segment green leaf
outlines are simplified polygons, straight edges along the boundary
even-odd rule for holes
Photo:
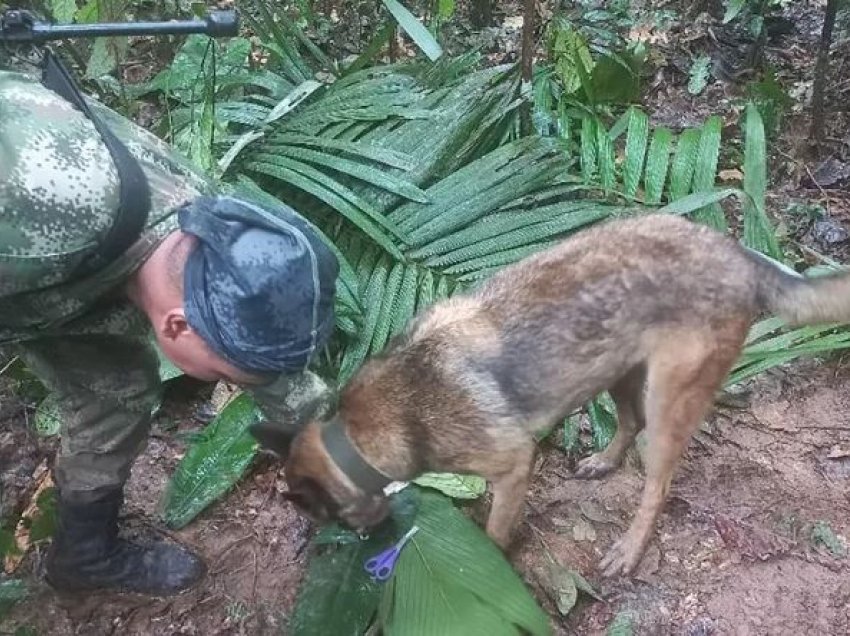
[[[574,578],[569,570],[555,561],[549,561],[546,567],[547,591],[556,605],[560,614],[565,617],[572,611],[578,598],[578,590]]]
[[[474,475],[463,475],[448,473],[426,473],[414,480],[417,485],[435,489],[450,497],[458,499],[475,499],[481,496],[486,490],[486,482],[482,477]]]
[[[157,344],[153,341],[153,346],[159,359],[159,369],[160,379],[162,382],[166,382],[172,379],[183,376],[185,374],[168,359]]]
[[[585,183],[592,183],[596,175],[597,169],[597,136],[596,131],[597,123],[593,118],[586,117],[582,119],[581,138],[581,166],[583,179]]]
[[[364,568],[365,562],[395,543],[412,525],[418,506],[418,499],[412,488],[407,488],[391,497],[391,519],[378,527],[365,539],[337,524],[327,524],[314,537],[311,543],[312,552],[305,580],[299,592],[286,633],[295,636],[324,636],[328,634],[362,636],[374,617],[382,596],[386,598],[392,585],[392,580],[382,584],[373,582]]]
[[[781,261],[783,257],[782,251],[777,241],[776,234],[767,217],[765,210],[766,173],[767,167],[765,136],[763,123],[757,108],[753,103],[749,103],[746,110],[744,173],[743,189],[749,196],[744,202],[743,208],[744,224],[744,241],[745,245]]]
[[[250,395],[243,393],[231,401],[205,429],[201,440],[191,445],[177,468],[168,485],[161,503],[161,516],[169,527],[177,529],[184,527],[209,505],[232,488],[244,473],[256,453],[257,444],[247,428],[263,418]]]
[[[39,405],[36,411],[34,419],[34,427],[38,435],[42,437],[49,437],[59,434],[63,417],[59,408],[58,397],[56,393],[51,392],[47,396]]]
[[[723,24],[728,23],[737,17],[746,5],[747,0],[727,0],[726,11],[723,18]]]
[[[77,10],[77,8],[75,0],[49,0],[48,4],[51,13],[57,22],[62,23],[72,23]]]
[[[710,76],[711,64],[711,58],[704,54],[697,57],[692,64],[689,73],[688,92],[693,95],[699,95],[705,90]]]
[[[52,536],[55,532],[57,521],[57,515],[56,506],[57,502],[56,489],[52,487],[41,492],[36,502],[37,510],[35,515],[31,520],[29,524],[29,538],[32,543],[36,543],[44,540]]]
[[[727,188],[718,190],[699,192],[694,193],[674,201],[658,210],[659,213],[679,214],[681,215],[688,214],[724,199],[730,196],[735,195],[743,198],[744,193],[740,190],[736,188]]]
[[[96,79],[108,74],[117,66],[117,59],[114,49],[110,44],[111,38],[100,37],[95,39],[90,57],[86,67],[86,77],[92,79]]]
[[[643,170],[649,130],[649,118],[642,110],[632,107],[630,112],[623,170],[624,192],[628,197],[635,197]]]
[[[406,8],[397,0],[381,0],[396,20],[401,28],[411,37],[416,44],[432,62],[437,60],[442,54],[442,49],[434,37],[420,21]]]
[[[617,422],[613,402],[607,392],[600,395],[589,403],[587,407],[588,415],[590,419],[595,451],[599,451],[604,450],[610,443],[617,429]]]
[[[619,612],[614,618],[610,624],[606,632],[606,636],[633,636],[634,632],[634,620],[630,612]]]
[[[646,204],[657,204],[661,202],[670,161],[670,150],[673,134],[669,129],[661,127],[654,131],[647,156],[644,180],[645,200]]]
[[[389,618],[383,628],[388,636],[414,634],[421,636],[452,634],[514,635],[521,629],[533,635],[552,633],[549,621],[503,554],[475,523],[455,508],[450,499],[433,492],[419,491],[419,511],[414,522],[420,528],[402,552],[397,563],[391,592],[393,596],[382,612]]]
[[[23,581],[18,579],[6,579],[0,581],[0,620],[2,620],[7,611],[16,603],[25,599],[28,594],[27,588]]]
[[[375,266],[365,286],[365,295],[363,299],[363,306],[365,310],[365,316],[363,325],[357,339],[346,350],[339,370],[339,381],[342,385],[351,378],[366,357],[368,353],[381,317],[381,309],[385,291],[385,286],[390,267],[389,259],[382,257]]]
[[[305,582],[301,586],[294,611],[286,632],[292,636],[318,636],[333,635],[363,636],[377,609],[382,590],[380,585],[372,581],[364,568],[364,562],[382,549],[377,540],[357,541],[355,536],[355,541],[323,550],[311,558]]]
[[[686,195],[691,191],[691,187],[701,133],[700,129],[688,129],[680,133],[671,169],[670,180],[670,202],[674,201]]]
[[[693,181],[693,192],[711,191],[714,187],[721,141],[721,128],[722,122],[719,116],[711,116],[703,126],[696,157]],[[726,221],[722,210],[716,202],[694,212],[693,217],[695,221],[704,223],[719,231],[726,231]]]

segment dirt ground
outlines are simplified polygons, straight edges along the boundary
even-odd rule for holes
[[[550,445],[542,452],[526,511],[526,521],[511,559],[562,634],[603,635],[615,617],[632,624],[634,634],[695,636],[738,635],[850,635],[850,363],[840,358],[827,361],[802,361],[764,374],[746,385],[739,408],[719,407],[693,442],[674,480],[671,498],[635,579],[602,581],[595,567],[604,552],[625,528],[639,498],[642,478],[636,453],[622,469],[601,482],[571,480],[574,459]],[[208,562],[210,574],[198,588],[168,601],[103,595],[59,597],[41,582],[43,551],[31,551],[20,569],[32,592],[0,627],[2,635],[23,624],[46,635],[267,635],[283,633],[306,563],[311,526],[280,496],[285,487],[277,468],[263,459],[231,494],[174,536],[198,549]],[[786,246],[812,265],[814,251],[846,262],[850,256],[850,180],[813,183],[827,161],[836,161],[839,174],[850,163],[849,48],[845,40],[834,56],[834,79],[826,108],[830,113],[826,145],[815,155],[809,145],[805,101],[823,2],[792,2],[799,30],[791,39],[771,42],[768,56],[786,85],[799,92],[778,139],[771,142],[769,212],[780,224]],[[677,128],[700,123],[711,113],[725,116],[724,141],[739,134],[737,98],[744,94],[742,85],[714,80],[701,96],[687,94],[687,59],[714,46],[703,35],[689,39],[689,25],[657,47],[666,57],[646,92],[653,123]],[[171,396],[129,483],[125,518],[131,535],[153,532],[158,498],[186,447],[181,434],[202,427],[192,409],[207,388],[188,397],[183,391]],[[0,514],[29,500],[40,464],[54,453],[56,443],[40,440],[27,428],[34,410],[9,396],[0,383]],[[564,620],[541,585],[542,543],[564,564],[579,571],[603,593],[604,602],[581,596],[575,610]],[[518,30],[491,32],[494,62],[517,50]],[[824,216],[810,216],[811,206],[820,206]]]
[[[597,483],[572,480],[570,459],[552,446],[541,455],[513,562],[555,622],[558,634],[603,634],[616,615],[629,616],[636,635],[784,635],[810,633],[836,636],[850,633],[850,561],[842,556],[850,547],[850,365],[839,359],[830,363],[803,362],[763,375],[748,388],[746,408],[719,408],[693,442],[675,480],[669,504],[635,579],[603,581],[595,568],[603,552],[625,528],[639,497],[642,480],[637,454],[616,474]],[[30,625],[40,635],[268,635],[281,633],[304,570],[310,526],[281,498],[282,480],[277,467],[262,461],[232,495],[174,536],[200,550],[211,570],[201,586],[175,599],[162,600],[99,594],[86,597],[59,597],[39,580],[41,552],[31,553],[22,568],[34,593],[14,610],[9,624]],[[145,533],[154,517],[157,500],[184,447],[175,435],[155,434],[133,470],[125,515],[131,533]],[[540,568],[546,562],[540,538],[563,564],[582,572],[605,596],[604,603],[583,596],[569,618],[562,621],[541,583]],[[13,428],[26,437],[23,419],[13,414],[3,420],[4,431]],[[817,541],[815,529],[827,527],[837,543]]]

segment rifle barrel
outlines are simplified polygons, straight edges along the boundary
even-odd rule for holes
[[[8,39],[15,41],[28,41],[39,43],[51,40],[92,37],[146,35],[206,34],[212,36],[234,36],[238,34],[238,20],[235,11],[213,11],[203,20],[194,20],[124,23],[62,24],[51,24],[44,22],[33,22],[29,29],[19,30],[12,34],[7,34]],[[0,41],[4,34],[0,31]]]

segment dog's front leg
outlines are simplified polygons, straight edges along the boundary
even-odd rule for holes
[[[510,464],[509,470],[487,477],[492,484],[493,500],[486,526],[486,531],[493,541],[504,550],[508,548],[524,508],[524,504],[534,460],[536,447],[532,440],[526,447],[505,454],[503,465]]]

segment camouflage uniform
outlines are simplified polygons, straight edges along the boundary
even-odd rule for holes
[[[0,70],[0,346],[12,344],[35,373],[57,394],[63,414],[62,444],[56,463],[56,477],[61,490],[80,500],[96,499],[101,491],[113,489],[126,481],[132,462],[145,445],[151,417],[160,400],[159,362],[151,343],[146,317],[123,296],[123,285],[166,235],[177,229],[175,207],[202,194],[212,194],[215,187],[159,139],[95,102],[89,103],[138,160],[149,179],[152,199],[151,213],[144,235],[115,263],[81,279],[70,278],[75,267],[90,254],[112,221],[118,202],[118,179],[110,155],[89,119],[31,77]],[[249,389],[268,418],[294,429],[329,405],[331,393],[319,378],[309,373],[282,377],[267,387]]]

